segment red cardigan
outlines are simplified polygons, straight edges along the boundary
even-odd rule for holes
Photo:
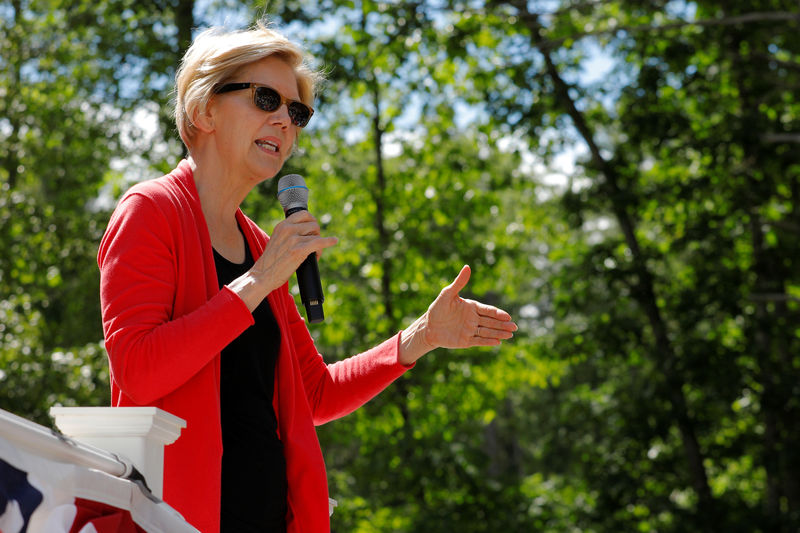
[[[156,406],[188,421],[180,439],[165,449],[164,499],[203,533],[219,531],[221,454],[222,450],[220,419],[220,350],[254,322],[251,314],[241,299],[226,287],[219,290],[210,239],[189,163],[184,160],[169,175],[133,186],[117,205],[100,245],[98,259],[101,275],[100,291],[105,342],[110,364],[112,406]],[[345,415],[367,402],[409,368],[398,363],[399,334],[367,352],[330,365],[324,363],[288,289],[288,283],[267,296],[281,331],[282,341],[276,369],[274,405],[287,464],[290,533],[316,533],[329,531],[328,494],[325,466],[314,426]],[[261,255],[269,237],[239,210],[236,216],[255,259]]]

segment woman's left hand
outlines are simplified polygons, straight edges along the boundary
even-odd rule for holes
[[[472,300],[461,298],[458,293],[465,287],[469,280],[471,272],[469,266],[464,266],[452,284],[444,288],[422,317],[403,332],[401,346],[400,361],[405,364],[410,364],[427,352],[438,347],[451,348],[466,348],[476,346],[495,346],[512,337],[517,327],[508,313],[500,309]]]

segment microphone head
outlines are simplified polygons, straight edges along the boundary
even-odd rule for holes
[[[309,192],[304,180],[300,175],[294,174],[289,174],[280,178],[278,184],[278,200],[285,211],[295,208],[307,209]]]

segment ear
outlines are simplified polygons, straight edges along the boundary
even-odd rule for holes
[[[215,98],[212,97],[207,104],[204,112],[202,112],[198,109],[195,109],[192,118],[192,122],[196,129],[205,133],[212,133],[215,129],[215,116],[217,111]]]

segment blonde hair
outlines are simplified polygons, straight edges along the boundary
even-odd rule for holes
[[[195,132],[192,118],[204,112],[215,90],[233,76],[243,67],[273,55],[277,56],[288,64],[295,72],[300,100],[312,108],[317,85],[322,79],[322,74],[311,67],[305,51],[282,34],[270,28],[266,22],[260,21],[249,29],[231,31],[218,27],[207,29],[197,36],[185,54],[176,73],[175,100],[175,122],[180,136],[188,149]]]

